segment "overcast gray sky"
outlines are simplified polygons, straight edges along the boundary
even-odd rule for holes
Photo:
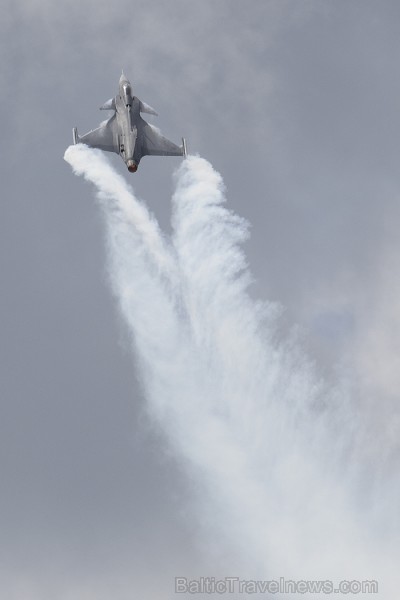
[[[115,93],[122,67],[132,82],[137,95],[156,109],[160,117],[149,119],[177,143],[184,134],[190,151],[206,157],[224,177],[230,208],[251,221],[251,239],[245,247],[255,280],[253,295],[283,304],[286,322],[300,324],[305,345],[325,375],[334,379],[337,367],[348,372],[356,396],[377,407],[377,425],[392,438],[386,452],[395,460],[399,427],[400,341],[398,258],[400,100],[400,8],[397,2],[361,0],[279,0],[127,1],[5,0],[0,24],[2,104],[0,238],[1,297],[0,430],[0,596],[10,600],[172,598],[174,575],[208,574],[216,567],[203,548],[192,500],[197,485],[187,480],[178,460],[170,453],[161,433],[148,421],[133,359],[107,283],[103,223],[90,186],[74,176],[62,157],[71,140],[74,124],[82,134],[103,120],[97,108]],[[172,174],[180,159],[145,158],[131,181],[167,231],[169,227]],[[119,157],[112,157],[113,165],[128,177]]]

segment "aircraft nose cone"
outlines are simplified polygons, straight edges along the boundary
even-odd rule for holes
[[[128,81],[126,76],[125,75],[123,71],[122,72],[122,73],[120,77],[119,83],[121,84],[126,81]]]

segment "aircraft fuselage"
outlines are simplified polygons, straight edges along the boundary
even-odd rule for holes
[[[137,123],[140,118],[140,102],[137,97],[132,96],[132,89],[129,81],[122,75],[119,84],[119,93],[115,99],[116,113],[116,117],[119,127],[120,132],[119,147],[121,157],[125,162],[129,171],[134,173],[137,169],[138,163],[134,160],[135,147],[137,139]]]

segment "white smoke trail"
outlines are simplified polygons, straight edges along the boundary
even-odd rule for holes
[[[98,187],[98,196],[107,212],[121,229],[123,224],[134,226],[135,235],[139,236],[142,242],[139,249],[140,253],[146,252],[151,259],[151,264],[171,280],[175,280],[176,274],[175,265],[163,236],[155,219],[151,216],[146,208],[138,199],[132,200],[132,191],[123,178],[114,170],[101,151],[90,149],[86,145],[78,144],[67,149],[64,157],[73,167],[75,173],[83,176]]]
[[[246,290],[251,280],[240,244],[248,237],[247,223],[226,209],[222,179],[203,158],[189,157],[177,172],[177,188],[173,200],[173,237],[168,242],[158,226],[121,177],[111,167],[102,154],[79,145],[68,149],[65,157],[76,172],[95,184],[106,217],[112,286],[133,339],[151,414],[162,424],[175,451],[183,458],[189,471],[201,481],[208,498],[202,505],[209,523],[224,536],[230,555],[237,555],[244,570],[260,577],[314,578],[377,578],[376,572],[390,573],[374,550],[375,544],[380,552],[383,544],[370,522],[372,511],[360,511],[351,481],[357,475],[352,440],[355,416],[346,405],[347,398],[341,393],[327,390],[293,339],[278,343],[276,327],[277,307],[253,301]],[[391,534],[385,546],[393,552]]]

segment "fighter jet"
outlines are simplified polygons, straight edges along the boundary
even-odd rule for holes
[[[77,127],[73,128],[73,144],[83,143],[91,147],[119,154],[130,172],[135,173],[142,157],[147,155],[180,156],[186,157],[186,141],[182,137],[182,145],[178,146],[166,138],[154,127],[150,125],[141,117],[141,113],[157,115],[156,111],[133,94],[130,82],[122,72],[119,82],[119,90],[117,96],[107,101],[99,110],[114,110],[113,116],[97,128],[82,136],[78,136]]]

